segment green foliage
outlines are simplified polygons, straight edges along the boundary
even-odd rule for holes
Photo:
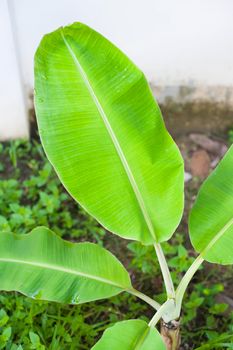
[[[233,144],[233,129],[232,129],[230,130],[229,130],[228,134],[228,138],[230,145]]]
[[[233,264],[233,258],[233,202],[233,146],[231,146],[227,153],[201,187],[196,200],[190,214],[189,226],[190,230],[190,236],[193,246],[201,255],[204,259],[212,263],[227,264]]]
[[[71,304],[77,304],[110,297],[124,291],[132,289],[130,279],[128,274],[121,263],[107,250],[95,244],[87,242],[74,244],[61,239],[48,229],[44,227],[38,227],[26,235],[22,235],[9,233],[0,233],[0,290],[10,291],[15,290],[35,299],[41,299],[66,303]]]
[[[188,339],[192,338],[192,344],[198,345],[199,344],[205,344],[205,347],[210,342],[215,344],[216,348],[222,349],[221,345],[219,344],[222,336],[228,337],[228,341],[233,343],[233,311],[229,311],[229,305],[217,301],[219,295],[224,294],[224,285],[220,283],[214,283],[218,273],[216,270],[216,273],[209,277],[210,280],[208,284],[205,282],[194,283],[194,287],[192,292],[186,296],[183,305],[182,325],[185,330],[182,335],[184,343],[188,342]],[[213,347],[206,347],[208,349],[215,349],[214,345]]]
[[[155,326],[161,316],[167,322],[179,317],[184,293],[192,277],[204,260],[225,264],[233,262],[232,247],[232,175],[233,171],[231,149],[214,172],[202,187],[190,215],[190,223],[191,239],[194,246],[201,255],[197,258],[182,279],[175,292],[168,266],[183,272],[187,269],[187,251],[182,245],[178,246],[176,257],[171,258],[167,264],[159,242],[167,241],[179,223],[183,208],[183,162],[175,144],[166,130],[159,109],[153,98],[143,74],[125,55],[99,34],[82,23],[76,23],[48,34],[43,38],[35,55],[35,103],[40,135],[45,151],[64,185],[75,199],[106,228],[122,237],[139,241],[147,245],[154,244],[164,280],[168,300],[153,318],[150,324]],[[189,301],[188,308],[199,307],[204,299],[196,297],[194,301]],[[141,256],[145,251],[140,253],[136,244],[130,244],[131,251]],[[150,272],[148,262],[141,265],[142,270]],[[45,201],[50,199],[43,196]]]
[[[35,222],[49,226],[63,237],[81,241],[85,239],[101,243],[115,251],[122,261],[130,261],[130,267],[131,275],[137,287],[152,296],[156,296],[158,301],[162,303],[167,298],[161,282],[159,267],[150,246],[144,246],[137,242],[129,242],[127,250],[124,241],[119,242],[114,236],[105,235],[105,230],[99,227],[95,220],[90,217],[68,197],[44,155],[41,146],[34,142],[18,141],[16,154],[18,167],[14,167],[9,157],[10,144],[0,145],[0,164],[4,169],[0,176],[1,205],[0,214],[8,231],[26,233],[33,229],[29,219],[19,223],[12,221],[12,216],[15,212],[10,204],[15,202],[23,212],[30,207],[31,216]],[[151,318],[152,313],[145,303],[139,302],[135,297],[124,294],[113,298],[108,301],[71,306],[30,299],[12,292],[0,294],[0,335],[11,326],[11,336],[5,348],[9,350],[29,350],[32,345],[29,334],[31,331],[40,337],[40,343],[48,350],[62,349],[67,350],[89,350],[102,333],[109,325],[124,319],[141,318],[147,321]],[[216,313],[210,314],[209,310],[218,305],[216,298],[219,294],[224,293],[223,281],[232,281],[233,271],[229,268],[228,272],[224,274],[215,268],[206,277],[206,271],[201,270],[190,289],[194,294],[185,295],[182,320],[182,334],[183,344],[190,344],[194,347],[211,341],[216,343],[221,334],[228,336],[227,342],[230,343],[229,334],[233,334],[233,316],[228,309],[223,313]],[[172,275],[175,285],[179,283],[181,276],[194,259],[190,255],[190,251],[185,248],[185,234],[176,234],[170,243],[163,243],[164,252],[168,258],[168,263],[172,268]],[[43,206],[43,215],[40,211],[42,207],[39,194],[41,190],[52,198],[67,196],[65,201],[60,201],[59,207],[50,215]],[[186,305],[190,300],[190,296],[205,299],[197,310]],[[178,250],[189,252],[188,256],[177,259]],[[57,188],[59,194],[57,195],[51,188]],[[69,220],[64,220],[63,212],[65,212]],[[198,280],[207,280],[203,284]],[[32,181],[33,185],[25,186]],[[217,306],[217,312],[222,308]]]
[[[31,143],[24,141],[15,141],[17,152],[16,156],[17,160],[20,165],[20,169],[15,168],[9,156],[13,143],[6,145],[0,154],[1,161],[1,153],[5,161],[0,163],[5,166],[5,171],[6,175],[0,182],[0,230],[8,232],[26,233],[32,230],[36,226],[47,226],[61,236],[75,240],[80,236],[100,242],[106,231],[98,225],[95,220],[85,213],[70,197],[63,189],[49,162],[47,161],[41,146],[36,142]],[[77,215],[71,215],[72,212]]]
[[[159,266],[155,262],[153,247],[149,246],[144,246],[138,242],[130,242],[127,246],[130,252],[130,262],[129,266],[133,271],[136,276],[136,279],[140,281],[141,288],[148,288],[148,292],[153,284],[157,293],[154,296],[158,302],[162,304],[162,303],[166,301],[166,294],[165,287],[166,286],[162,285],[162,290],[157,291],[157,286],[160,282],[160,271]],[[178,285],[185,271],[186,272],[189,266],[193,263],[194,259],[184,245],[184,234],[176,233],[171,242],[164,242],[162,246],[167,259],[168,266],[171,268],[171,275],[175,286],[179,286]]]
[[[166,350],[165,345],[158,331],[154,328],[150,328],[146,322],[141,320],[130,320],[117,323],[112,327],[107,329],[104,333],[102,337],[92,349],[95,350],[107,350],[105,349],[117,350],[121,349],[128,350],[148,350],[153,349],[162,350]]]
[[[93,243],[82,243],[76,244],[62,240],[42,225],[27,235],[21,233],[11,234],[12,227],[23,227],[24,223],[34,226],[34,206],[40,213],[41,219],[53,223],[54,214],[68,201],[67,194],[61,193],[56,186],[51,186],[48,192],[43,190],[52,171],[49,164],[41,170],[39,183],[35,177],[24,184],[31,199],[35,195],[33,187],[39,187],[38,203],[32,207],[31,202],[20,204],[23,188],[17,190],[17,180],[7,180],[1,188],[2,205],[6,212],[11,212],[9,224],[4,214],[0,216],[2,231],[0,238],[0,288],[4,290],[16,290],[34,298],[72,303],[96,300],[126,291],[140,298],[157,310],[149,323],[139,320],[131,320],[116,324],[105,332],[94,348],[101,349],[122,347],[122,350],[140,349],[149,350],[156,345],[158,349],[164,349],[164,344],[155,326],[161,318],[167,323],[179,318],[184,294],[192,278],[204,260],[225,264],[233,264],[232,245],[232,200],[233,146],[201,188],[190,214],[190,234],[193,245],[200,254],[188,269],[190,259],[187,250],[181,242],[177,245],[175,258],[171,250],[167,264],[160,242],[168,241],[180,221],[183,209],[183,161],[177,147],[168,133],[162,120],[161,114],[143,74],[128,58],[102,36],[85,25],[76,23],[44,36],[35,56],[35,91],[36,111],[40,134],[44,148],[60,179],[73,198],[105,227],[120,236],[154,246],[164,281],[166,293],[162,306],[156,301],[132,287],[128,273],[119,262],[106,250]],[[210,299],[211,293],[204,295],[194,288],[185,304],[186,310],[183,323],[191,322],[200,308]],[[9,320],[7,312],[3,308],[1,314],[3,327],[0,339],[3,348],[23,347],[12,343],[12,327],[7,325]],[[30,349],[45,349],[44,339],[31,328],[28,333]],[[212,303],[208,308],[210,325],[215,316],[226,313],[228,308],[225,303]],[[17,169],[20,143],[11,142],[9,152],[12,168]],[[218,333],[209,330],[204,334],[209,340],[206,345],[215,346],[228,338],[219,337]],[[147,248],[140,250],[136,243],[128,246],[131,252],[140,258],[148,253]],[[173,274],[184,274],[175,291],[169,268]],[[149,274],[153,272],[148,258],[147,264],[141,264],[141,269]],[[64,217],[66,226],[73,227],[72,218],[66,213]],[[4,202],[4,192],[9,193],[9,198]],[[131,264],[140,267],[135,258]],[[32,160],[29,166],[36,167],[36,162]],[[170,249],[168,243],[165,248]]]
[[[51,350],[64,349],[66,350],[89,349],[94,342],[99,332],[103,330],[111,320],[115,320],[115,311],[120,316],[122,312],[117,310],[117,306],[112,303],[109,307],[109,315],[107,319],[103,320],[103,316],[107,313],[104,305],[98,305],[88,304],[88,306],[68,306],[28,299],[20,295],[7,293],[0,296],[0,304],[4,306],[0,313],[0,320],[4,319],[0,326],[0,334],[7,334],[7,329],[12,328],[11,337],[6,341],[3,349],[14,350],[21,346],[23,350],[36,349],[47,349]]]
[[[165,128],[159,108],[153,97],[148,84],[143,74],[122,52],[106,39],[87,26],[80,23],[74,23],[44,36],[35,55],[35,106],[40,135],[45,150],[61,181],[72,196],[77,201],[108,230],[125,238],[137,240],[147,244],[164,241],[170,238],[180,221],[183,209],[183,160],[177,147]]]

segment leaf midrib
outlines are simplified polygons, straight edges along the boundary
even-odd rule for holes
[[[144,201],[132,172],[127,160],[122,149],[118,140],[113,130],[105,112],[95,93],[93,89],[86,73],[82,67],[74,52],[71,47],[66,38],[62,27],[60,31],[63,40],[77,68],[82,78],[100,115],[105,125],[111,139],[118,155],[125,171],[132,188],[145,221],[147,225],[149,231],[153,239],[157,242],[156,236],[150,216],[146,208]]]
[[[214,245],[225,233],[233,224],[233,218],[231,218],[227,223],[214,237],[209,243],[203,250],[201,253],[202,256],[206,254]]]
[[[135,345],[134,346],[134,350],[140,350],[141,347],[144,343],[149,333],[150,329],[147,325],[147,328],[145,329],[137,340]]]
[[[38,262],[34,262],[20,259],[4,258],[0,258],[0,262],[13,263],[18,264],[22,264],[51,270],[71,274],[76,276],[83,277],[90,279],[120,288],[124,290],[128,290],[126,286],[122,286],[110,280],[97,276],[71,269],[62,267],[62,266]]]

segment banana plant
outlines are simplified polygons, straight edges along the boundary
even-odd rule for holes
[[[184,202],[184,164],[178,148],[166,129],[159,109],[144,75],[127,56],[101,35],[84,24],[74,23],[44,36],[35,54],[35,107],[40,136],[46,154],[62,183],[71,196],[91,215],[110,232],[126,239],[138,241],[145,245],[153,245],[162,274],[168,299],[163,305],[133,287],[128,272],[112,253],[93,243],[71,243],[61,239],[47,228],[40,226],[27,235],[0,233],[0,290],[15,290],[33,298],[72,304],[77,304],[110,297],[125,292],[140,298],[154,309],[154,315],[149,323],[135,319],[119,322],[105,331],[99,341],[93,346],[92,350],[178,350],[180,345],[180,317],[183,296],[192,277],[204,261],[225,265],[233,263],[233,145],[217,167],[202,185],[189,216],[189,229],[192,245],[198,254],[196,259],[181,280],[179,286],[175,289],[161,244],[171,238],[182,217]],[[161,333],[155,328],[161,319]]]

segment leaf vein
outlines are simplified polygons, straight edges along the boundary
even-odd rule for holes
[[[85,84],[102,119],[104,123],[118,155],[120,159],[129,181],[131,185],[139,206],[152,238],[156,241],[156,236],[152,222],[149,214],[146,208],[143,198],[127,160],[111,125],[106,114],[105,113],[103,108],[97,97],[85,72],[70,45],[65,37],[65,36],[61,27],[61,35],[64,42],[78,70],[82,77]]]
[[[224,234],[233,224],[233,218],[231,219],[230,219],[227,223],[214,237],[209,243],[206,247],[201,254],[202,256],[208,252],[213,246]]]
[[[45,269],[72,274],[78,276],[87,278],[101,282],[107,284],[126,290],[126,287],[120,285],[110,280],[97,276],[71,269],[60,266],[56,266],[51,264],[50,265],[48,264],[37,262],[28,261],[24,260],[7,258],[0,258],[0,262],[23,264],[38,267]]]

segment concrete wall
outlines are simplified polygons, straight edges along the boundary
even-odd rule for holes
[[[24,98],[24,93],[17,54],[13,33],[12,31],[11,22],[8,5],[6,0],[0,0],[0,40],[1,44],[0,63],[0,140],[5,140],[10,138],[27,137],[28,135],[28,126],[26,108],[26,104]]]
[[[63,25],[76,21],[80,21],[92,26],[106,36],[127,53],[144,72],[153,85],[161,87],[157,92],[159,99],[174,91],[182,85],[193,87],[196,95],[199,86],[202,91],[222,87],[228,91],[233,87],[233,0],[105,0],[8,0],[10,10],[11,28],[15,37],[15,48],[11,47],[10,61],[5,63],[2,70],[2,57],[0,57],[0,64],[3,82],[8,81],[9,71],[16,78],[7,85],[20,85],[20,76],[15,68],[11,69],[17,64],[10,62],[18,57],[24,92],[28,96],[33,86],[33,54],[43,34]],[[0,127],[2,128],[2,122],[3,114],[9,116],[14,114],[11,108],[2,113],[2,105],[0,101]],[[5,41],[9,47],[8,37],[10,34],[6,32]],[[217,97],[218,93],[212,92],[213,98]],[[0,0],[1,5],[7,0]],[[1,95],[0,99],[7,97]],[[0,11],[0,21],[2,15]]]

